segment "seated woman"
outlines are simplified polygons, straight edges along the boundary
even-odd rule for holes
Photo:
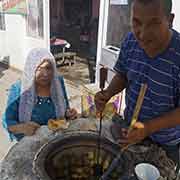
[[[15,139],[19,141],[22,137],[26,136],[30,136],[34,134],[38,128],[42,125],[47,125],[49,119],[57,119],[62,118],[71,119],[75,119],[77,115],[76,109],[70,109],[65,88],[63,77],[59,76],[56,69],[56,65],[55,60],[53,56],[47,49],[41,48],[36,48],[31,51],[28,56],[26,61],[24,70],[23,75],[21,81],[17,81],[10,89],[7,105],[5,112],[3,116],[3,126],[9,133],[11,140]]]

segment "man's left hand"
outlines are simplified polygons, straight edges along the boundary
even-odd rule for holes
[[[121,139],[118,140],[119,144],[134,144],[139,142],[146,138],[148,135],[147,131],[145,127],[145,124],[141,122],[136,122],[132,127],[130,131],[127,130],[129,129],[122,129],[122,135],[123,135]]]

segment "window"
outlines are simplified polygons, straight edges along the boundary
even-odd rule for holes
[[[3,13],[1,1],[0,4],[0,30],[5,30],[6,29],[5,26],[5,14]]]
[[[38,38],[43,38],[44,34],[43,32],[44,28],[43,27],[43,0],[28,0],[28,6],[27,23],[27,35],[31,37]]]
[[[4,13],[0,12],[0,30],[5,30],[5,18]]]
[[[117,47],[119,47],[121,42],[123,39],[126,33],[130,31],[130,9],[126,0],[109,0],[110,4],[109,2],[108,22],[107,29],[106,41],[106,45],[111,45]]]

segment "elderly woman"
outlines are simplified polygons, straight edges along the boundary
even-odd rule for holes
[[[47,49],[40,48],[38,49],[33,49],[29,54],[26,61],[23,75],[21,81],[17,81],[10,89],[7,105],[5,112],[3,116],[3,127],[7,129],[9,133],[11,141],[14,139],[19,140],[25,136],[30,136],[34,134],[38,128],[42,125],[47,125],[49,119],[57,119],[62,118],[71,119],[75,119],[77,115],[76,109],[70,109],[65,88],[63,77],[59,76],[56,70],[56,65],[55,60],[53,56]]]

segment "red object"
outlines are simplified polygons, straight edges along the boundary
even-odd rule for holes
[[[66,45],[67,43],[67,41],[62,39],[56,38],[51,38],[50,40],[50,44],[53,45]]]

